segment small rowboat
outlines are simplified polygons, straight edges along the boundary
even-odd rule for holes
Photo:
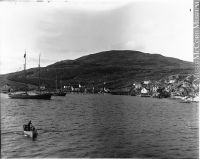
[[[37,131],[38,130],[34,131],[24,131],[24,135],[28,136],[34,139],[35,138],[36,138],[38,134]]]
[[[27,129],[27,125],[25,125],[23,126],[24,130],[24,135],[25,135],[32,138],[33,139],[35,139],[36,138],[38,134],[37,129],[36,130],[34,126],[32,126],[30,130]]]

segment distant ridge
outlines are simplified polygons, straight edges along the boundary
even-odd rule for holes
[[[130,85],[134,81],[139,81],[148,79],[153,80],[158,80],[165,77],[175,74],[190,74],[194,71],[193,63],[170,57],[166,57],[159,54],[154,54],[144,53],[139,51],[123,50],[111,50],[83,56],[74,60],[65,60],[57,62],[41,69],[41,74],[42,82],[48,87],[54,88],[55,82],[55,77],[62,78],[63,82],[65,85],[81,83],[85,85],[91,85],[93,82],[97,87],[102,85],[103,82],[107,82],[110,88],[122,87]],[[27,70],[27,83],[37,85],[38,71],[37,67]],[[4,79],[9,81],[24,82],[23,71],[4,75]]]

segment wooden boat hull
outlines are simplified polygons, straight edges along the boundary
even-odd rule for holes
[[[145,94],[141,94],[141,97],[151,97],[151,95]]]
[[[52,94],[54,95],[52,96],[65,96],[67,94],[64,92],[57,92]]]
[[[24,135],[26,135],[32,138],[36,138],[38,134],[37,131],[24,131]]]
[[[36,94],[32,95],[26,94],[9,94],[9,97],[15,99],[43,99],[50,100],[52,95],[51,93],[45,93],[43,94]]]

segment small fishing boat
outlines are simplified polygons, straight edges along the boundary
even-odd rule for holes
[[[36,130],[34,126],[33,126],[29,129],[28,130],[28,125],[23,125],[23,127],[24,135],[25,135],[33,139],[35,139],[36,138],[38,134],[37,129]]]
[[[182,100],[181,104],[182,103],[188,103],[195,102],[199,102],[199,98],[197,97],[183,97]]]

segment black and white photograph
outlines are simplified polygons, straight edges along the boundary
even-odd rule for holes
[[[1,158],[120,158],[155,159],[178,159],[182,158],[199,159],[199,95],[200,67],[200,31],[199,26],[200,6],[200,0],[56,0],[0,0],[0,94],[1,116]]]

